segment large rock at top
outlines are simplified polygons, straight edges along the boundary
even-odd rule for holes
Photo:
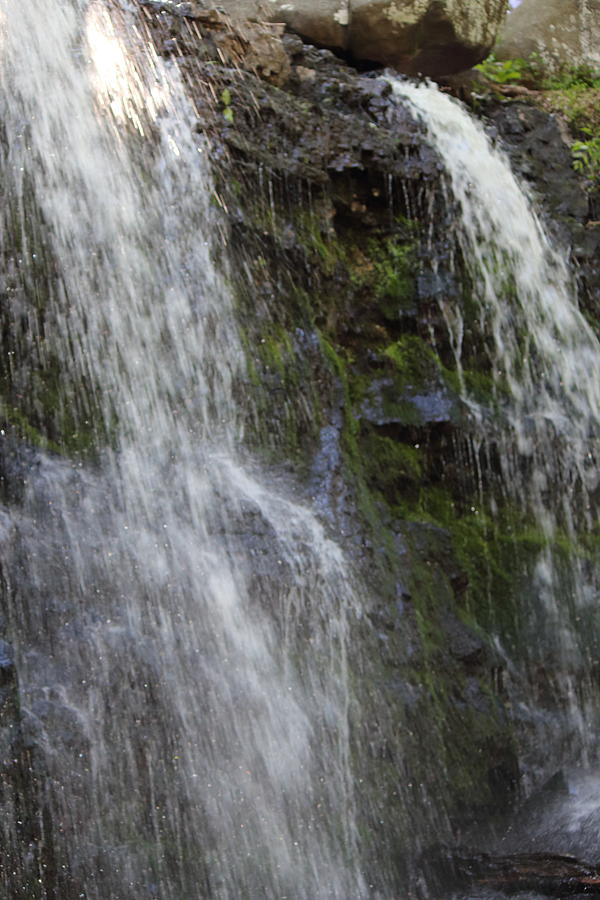
[[[487,56],[494,43],[506,12],[506,0],[350,0],[349,50],[356,58],[385,63],[409,74],[421,73],[437,76],[466,70]]]
[[[349,0],[219,0],[217,5],[233,18],[285,23],[289,29],[310,41],[325,46],[338,49],[345,49],[347,42],[347,28],[349,17]]]
[[[600,70],[600,0],[523,0],[522,4],[508,16],[496,50],[497,56],[502,59],[525,58],[537,53],[549,69],[580,64],[587,64]]]
[[[380,63],[410,74],[443,75],[465,70],[484,58],[493,46],[506,12],[506,0],[219,0],[219,6],[233,17],[285,23],[288,28],[311,42],[347,53],[356,60]]]

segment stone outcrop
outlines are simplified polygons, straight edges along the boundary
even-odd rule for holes
[[[496,53],[500,59],[523,58],[538,54],[549,68],[554,69],[567,65],[586,64],[600,69],[600,0],[523,0],[522,4],[510,14],[502,31]]]
[[[349,7],[348,0],[276,0],[225,0],[217,5],[234,18],[274,22],[284,22],[290,30],[307,38],[311,41],[322,45],[342,49],[347,45],[347,27],[349,19]]]
[[[391,66],[409,74],[421,73],[431,75],[447,74],[467,69],[485,57],[493,45],[505,13],[505,0],[360,0],[242,0],[222,0],[220,7],[233,17],[283,23],[292,31],[312,42],[346,53],[353,59]]]
[[[385,63],[409,74],[421,73],[435,75],[448,74],[468,69],[484,58],[492,47],[499,28],[503,22],[506,6],[503,0],[485,0],[475,3],[470,0],[444,0],[436,2],[429,0],[351,0],[349,48],[353,56]]]

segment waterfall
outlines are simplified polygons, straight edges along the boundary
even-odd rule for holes
[[[408,103],[424,127],[428,142],[438,151],[444,167],[446,208],[454,210],[455,222],[451,236],[471,280],[476,310],[469,310],[483,339],[493,382],[494,410],[490,411],[470,392],[464,373],[463,358],[467,332],[473,342],[473,326],[457,301],[440,301],[460,379],[462,399],[468,409],[475,441],[497,459],[500,489],[482,500],[495,515],[499,496],[520,509],[538,527],[541,547],[533,576],[533,596],[529,600],[530,625],[525,639],[532,669],[549,659],[557,674],[556,691],[566,719],[559,741],[556,722],[540,722],[539,747],[566,742],[565,762],[595,758],[594,724],[599,714],[589,671],[596,653],[595,597],[598,591],[580,539],[598,524],[593,495],[597,489],[600,428],[600,343],[577,304],[575,283],[569,268],[567,252],[554,245],[536,212],[531,197],[512,171],[507,155],[491,141],[483,126],[468,113],[464,106],[429,83],[416,84],[393,76],[390,80],[397,102]]]
[[[7,621],[0,624],[15,652],[22,756],[12,760],[9,730],[0,718],[0,891],[9,898],[115,900],[344,900],[430,897],[419,850],[450,832],[445,801],[410,767],[429,733],[446,734],[428,721],[419,732],[404,728],[404,706],[444,715],[418,647],[372,674],[363,645],[377,648],[377,606],[352,564],[308,504],[298,502],[294,485],[265,472],[244,446],[245,405],[252,404],[231,276],[231,246],[211,168],[211,143],[197,127],[199,114],[175,60],[162,59],[129,0],[0,0],[1,323],[7,342],[1,416],[32,440],[32,447],[0,433],[7,508],[0,511],[0,560]],[[457,273],[476,300],[476,330],[460,302],[441,300],[475,457],[489,460],[480,497],[491,517],[510,504],[537,533],[540,549],[529,577],[524,659],[512,659],[498,636],[498,650],[522,684],[513,690],[513,720],[537,723],[519,748],[541,779],[546,745],[558,744],[551,763],[593,761],[597,703],[585,684],[598,640],[593,620],[596,589],[583,538],[594,530],[600,403],[600,345],[578,306],[566,255],[555,247],[506,158],[464,108],[432,86],[390,77],[395,102],[409,105],[441,160],[445,208],[454,218],[449,241]],[[470,390],[466,333],[477,330],[493,386],[487,405]],[[550,657],[556,667],[556,716],[540,714],[526,678]],[[7,646],[0,640],[0,692],[8,665]],[[590,817],[587,806],[574,815],[580,831]],[[391,682],[381,701],[377,677]],[[382,708],[397,687],[397,708]]]
[[[3,564],[11,602],[9,626],[17,658],[22,716],[35,747],[30,778],[40,813],[23,871],[3,871],[4,887],[13,896],[112,898],[347,898],[364,896],[356,839],[348,734],[348,632],[361,609],[360,592],[345,558],[310,511],[262,483],[251,462],[242,458],[240,418],[233,387],[242,377],[242,355],[226,276],[227,236],[214,210],[208,143],[194,132],[196,113],[176,68],[158,57],[124,4],[81,0],[2,0],[0,4],[4,193],[3,252],[13,277],[13,303],[29,320],[22,355],[35,343],[41,368],[58,360],[60,376],[52,408],[57,417],[70,403],[78,412],[73,439],[85,425],[95,434],[96,452],[84,462],[41,451],[32,460],[4,547]]]

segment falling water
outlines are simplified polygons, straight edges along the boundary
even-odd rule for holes
[[[114,898],[353,898],[365,894],[357,856],[348,745],[347,634],[361,604],[341,553],[309,511],[265,486],[239,457],[240,427],[232,386],[241,376],[242,356],[229,292],[212,258],[227,255],[226,236],[211,208],[213,190],[205,141],[194,135],[195,112],[175,67],[159,59],[122,4],[65,0],[2,0],[2,119],[6,134],[2,162],[8,202],[3,227],[4,253],[17,234],[20,254],[11,261],[16,295],[26,293],[37,256],[47,260],[43,329],[35,321],[41,365],[56,356],[63,371],[57,406],[73,403],[105,444],[94,462],[75,462],[40,452],[25,479],[20,513],[6,539],[5,571],[13,601],[10,628],[16,647],[23,717],[36,747],[31,776],[38,792],[39,819],[29,869],[2,873],[11,896]],[[31,242],[32,220],[41,245]]]
[[[227,281],[227,233],[214,210],[208,143],[193,129],[198,117],[175,65],[159,58],[124,0],[51,0],[0,0],[2,104],[2,248],[10,315],[20,328],[12,375],[17,387],[33,357],[44,372],[59,362],[60,380],[53,402],[57,433],[72,408],[71,442],[87,431],[95,437],[94,453],[71,460],[56,453],[36,452],[22,471],[19,505],[2,522],[2,554],[29,764],[27,790],[34,799],[34,822],[2,823],[4,845],[13,844],[15,864],[0,866],[0,881],[10,897],[191,900],[200,897],[358,900],[370,894],[362,876],[350,761],[348,641],[363,602],[346,560],[310,510],[268,486],[244,454],[236,388],[243,380],[243,358]],[[536,521],[545,539],[536,570],[540,643],[558,654],[583,754],[589,709],[575,698],[574,673],[585,664],[586,647],[574,622],[589,606],[593,590],[574,552],[566,577],[554,559],[553,542],[595,524],[591,509],[600,408],[600,347],[575,303],[566,261],[552,246],[507,162],[463,108],[431,87],[392,80],[395,95],[413,106],[447,169],[448,203],[458,210],[457,239],[478,298],[500,414],[494,418],[471,397],[462,377],[462,393],[478,435],[497,448],[504,491]],[[465,322],[459,307],[443,306],[461,376]],[[32,407],[43,403],[32,375]],[[398,894],[383,874],[387,900]]]
[[[456,234],[475,281],[482,325],[493,337],[490,353],[494,380],[507,394],[506,414],[511,438],[520,457],[533,457],[525,494],[549,536],[562,520],[574,523],[573,496],[581,485],[589,492],[597,485],[597,473],[592,461],[593,440],[600,430],[600,344],[574,301],[574,287],[565,255],[553,247],[524,190],[512,171],[506,155],[493,147],[482,126],[456,101],[431,86],[394,81],[394,93],[410,101],[426,125],[429,139],[442,156],[448,177],[450,197],[457,203],[461,214]],[[460,309],[446,310],[460,368],[465,324]],[[565,486],[557,504],[550,509],[546,492],[557,482]],[[515,484],[515,495],[524,496],[523,483]]]
[[[596,753],[592,717],[598,715],[593,691],[582,691],[581,679],[589,678],[590,666],[596,654],[598,638],[594,612],[597,589],[585,565],[577,537],[596,525],[592,496],[598,485],[598,442],[600,435],[600,344],[577,304],[575,289],[565,253],[553,244],[536,213],[526,190],[513,173],[506,154],[492,143],[481,124],[459,103],[430,84],[415,84],[396,78],[390,79],[395,97],[410,104],[444,163],[447,207],[456,210],[455,238],[471,280],[494,384],[495,413],[479,404],[468,390],[463,370],[463,345],[469,325],[458,301],[441,302],[461,382],[462,397],[469,410],[476,439],[495,449],[501,476],[501,494],[535,521],[543,542],[533,577],[536,602],[531,601],[528,651],[533,660],[550,660],[548,666],[556,672],[556,689],[565,710],[566,759],[586,758]],[[558,745],[556,723],[539,722],[550,730],[537,736],[538,747]],[[558,543],[569,548],[567,564],[554,552]],[[550,766],[560,764],[560,754],[545,753]],[[489,496],[487,501],[494,515],[497,497]]]

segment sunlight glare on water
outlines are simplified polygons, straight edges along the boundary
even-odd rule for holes
[[[124,124],[129,120],[140,134],[144,136],[143,116],[155,121],[165,102],[165,89],[157,78],[155,84],[150,85],[142,79],[133,59],[123,41],[116,32],[114,22],[106,8],[99,0],[95,0],[85,13],[85,28],[92,69],[91,81],[100,107],[110,109],[116,125]],[[155,63],[155,52],[153,46],[147,45],[146,65]],[[141,39],[139,35],[134,35],[138,46]]]
[[[213,261],[217,243],[228,239],[211,203],[214,191],[207,141],[194,131],[198,116],[179,69],[149,48],[128,3],[68,0],[0,0],[7,15],[7,51],[2,62],[1,113],[8,137],[6,178],[23,232],[34,222],[43,239],[48,264],[43,345],[55,353],[64,405],[79,399],[97,428],[95,458],[74,467],[67,456],[43,456],[26,486],[9,567],[21,551],[30,560],[21,573],[24,600],[13,607],[22,705],[43,733],[36,745],[40,787],[61,785],[53,795],[36,798],[62,830],[55,833],[53,851],[62,864],[52,887],[55,896],[103,900],[155,896],[163,900],[293,896],[299,900],[363,898],[365,891],[356,844],[348,717],[350,701],[346,641],[363,598],[347,562],[311,512],[268,485],[240,451],[240,417],[233,385],[242,375],[244,362],[227,275]]]

